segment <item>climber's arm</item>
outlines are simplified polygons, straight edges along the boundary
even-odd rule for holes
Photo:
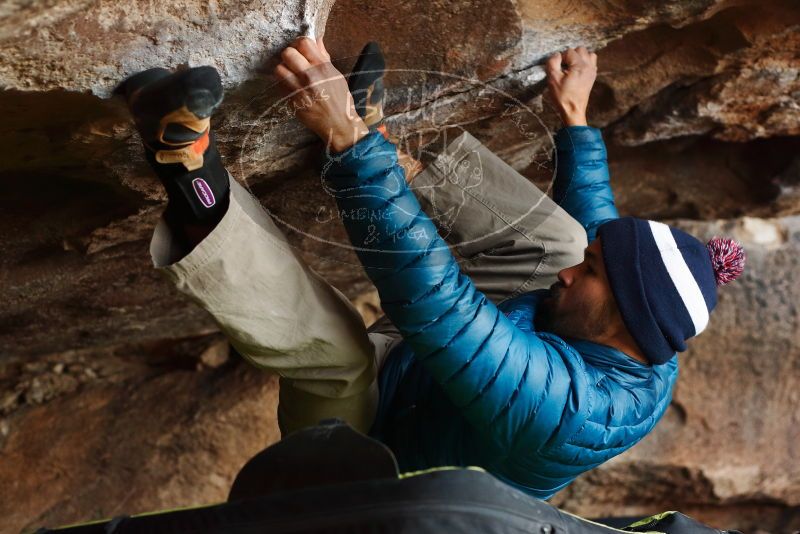
[[[606,148],[599,129],[587,126],[586,114],[590,92],[596,77],[597,54],[590,53],[583,46],[550,56],[546,66],[550,94],[565,125],[555,136],[556,152],[555,160],[556,176],[553,195],[555,201],[585,227],[590,243],[595,237],[597,227],[607,220],[618,217],[609,180]]]
[[[586,126],[574,126],[561,129],[555,136],[557,172],[553,190],[553,199],[585,228],[589,242],[593,241],[598,227],[607,220],[619,217],[610,185],[606,149],[599,129]]]

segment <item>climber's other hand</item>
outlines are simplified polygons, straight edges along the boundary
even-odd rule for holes
[[[552,54],[548,59],[545,68],[550,95],[556,106],[562,119],[567,126],[587,125],[586,114],[590,93],[597,75],[597,54],[589,52],[586,48],[581,46],[574,49],[568,49],[564,52]]]
[[[338,152],[351,146],[368,133],[368,129],[355,110],[354,102],[344,77],[330,62],[330,57],[321,38],[315,40],[308,37],[300,37],[282,51],[280,64],[275,68],[274,73],[283,87],[289,92],[289,103],[299,120],[323,139],[333,151]]]

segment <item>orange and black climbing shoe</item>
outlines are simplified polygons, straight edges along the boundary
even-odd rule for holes
[[[385,70],[385,59],[377,42],[368,42],[362,50],[348,79],[348,87],[354,99],[356,111],[371,131],[378,130],[386,137],[387,133],[383,123],[384,115],[383,111],[384,93],[383,79]]]
[[[162,68],[150,69],[131,76],[118,86],[114,93],[124,96],[145,146],[146,157],[166,188],[169,199],[168,211],[188,221],[204,221],[219,217],[219,211],[227,209],[229,189],[228,174],[222,164],[210,127],[210,117],[223,100],[223,89],[219,74],[213,67],[204,66],[172,72]]]

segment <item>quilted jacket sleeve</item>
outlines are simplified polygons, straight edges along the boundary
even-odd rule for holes
[[[406,184],[403,169],[398,166],[395,146],[376,133],[371,133],[343,153],[333,155],[325,173],[327,186],[336,199],[352,244],[369,277],[377,287],[383,309],[413,349],[415,354],[469,421],[502,450],[510,450],[523,428],[527,438],[542,445],[553,437],[575,432],[577,428],[570,428],[581,417],[569,417],[577,411],[585,409],[585,398],[589,391],[582,359],[564,354],[532,332],[520,330],[460,272],[458,263]]]
[[[619,218],[610,184],[606,147],[599,129],[586,126],[574,126],[559,130],[555,136],[557,169],[553,197],[556,202],[585,227],[589,243],[595,239],[597,228],[607,220]]]

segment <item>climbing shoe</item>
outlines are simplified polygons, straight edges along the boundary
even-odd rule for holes
[[[371,131],[378,130],[387,135],[383,121],[384,117],[383,110],[384,91],[383,80],[385,68],[385,59],[377,42],[368,42],[362,50],[348,79],[348,87],[354,99],[356,111]]]
[[[399,140],[390,136],[384,123],[384,90],[383,79],[385,72],[385,59],[377,42],[369,42],[362,50],[348,78],[348,87],[354,99],[356,111],[371,131],[378,131],[386,138],[398,145]],[[424,169],[422,163],[411,156],[405,150],[398,150],[398,162],[405,172],[407,182],[411,183],[414,177]]]
[[[203,66],[174,72],[161,68],[150,69],[131,76],[118,86],[114,93],[124,96],[145,146],[146,157],[165,187],[169,198],[168,208],[172,216],[189,223],[220,218],[226,209],[229,190],[228,174],[222,164],[210,126],[210,117],[223,100],[223,90],[220,76],[213,67]]]

